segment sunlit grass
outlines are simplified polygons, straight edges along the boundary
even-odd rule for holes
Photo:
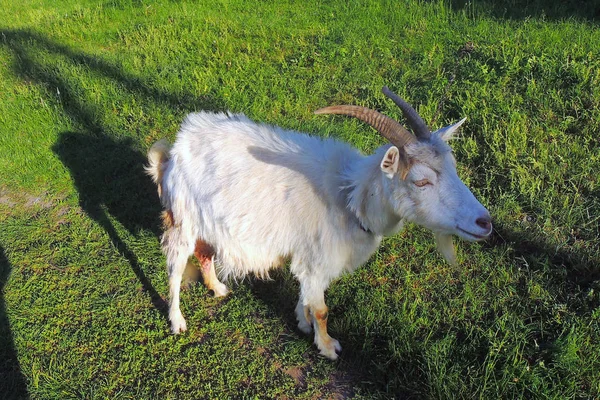
[[[517,13],[518,1],[488,3],[426,2],[249,3],[233,0],[218,2],[19,2],[5,5],[0,12],[0,254],[0,386],[6,397],[62,398],[325,398],[331,396],[372,398],[592,398],[600,396],[600,297],[599,179],[600,83],[599,32],[591,5],[576,12],[569,2],[546,5],[528,1]],[[398,111],[379,91],[386,84],[410,101],[434,128],[468,116],[461,139],[453,142],[461,177],[493,214],[496,230],[492,239],[483,244],[458,243],[459,268],[448,266],[436,252],[431,233],[414,226],[388,240],[364,267],[333,284],[327,294],[331,331],[344,348],[340,362],[332,363],[318,356],[311,339],[296,331],[293,310],[298,287],[288,272],[275,273],[272,283],[250,279],[237,284],[228,299],[212,299],[202,285],[193,285],[181,296],[189,332],[172,337],[165,313],[166,275],[158,241],[160,208],[154,188],[143,169],[145,150],[162,136],[172,140],[185,113],[200,109],[241,111],[256,120],[347,141],[369,153],[384,141],[356,120],[313,116],[312,111],[327,104],[350,103],[370,106],[400,119]]]

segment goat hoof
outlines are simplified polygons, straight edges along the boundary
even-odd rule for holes
[[[225,284],[219,283],[221,284],[216,285],[212,288],[214,295],[214,297],[224,297],[228,295],[229,293],[229,291]]]
[[[312,330],[312,325],[305,320],[303,320],[298,322],[298,329],[304,333],[306,334],[310,334]]]
[[[338,356],[342,349],[340,344],[336,339],[330,338],[327,342],[318,344],[320,350],[320,354],[328,358],[333,361],[337,360]]]
[[[332,340],[334,343],[335,350],[337,354],[341,353],[342,349],[342,348],[338,340],[332,339]]]
[[[180,313],[180,315],[171,319],[171,330],[173,334],[178,334],[186,331],[187,327],[186,322],[182,315]]]

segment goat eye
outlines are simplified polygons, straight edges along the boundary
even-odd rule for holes
[[[432,185],[432,183],[427,179],[423,179],[421,180],[415,181],[414,184],[419,187],[423,187],[427,185]]]

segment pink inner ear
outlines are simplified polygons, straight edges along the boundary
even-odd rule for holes
[[[395,161],[395,157],[396,153],[388,153],[385,161],[384,162],[384,167],[389,167],[393,165]]]

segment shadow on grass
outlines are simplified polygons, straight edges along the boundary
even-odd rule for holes
[[[115,219],[131,233],[144,229],[159,234],[159,230],[154,218],[159,213],[160,205],[156,193],[156,189],[144,173],[143,166],[146,159],[140,152],[133,149],[130,140],[117,141],[103,135],[92,135],[80,132],[63,132],[53,150],[69,170],[80,196],[80,205],[87,214],[101,225],[108,235],[115,248],[127,259],[133,271],[140,282],[144,291],[149,295],[153,305],[167,321],[167,305],[165,300],[159,295],[141,267],[135,254],[120,237],[110,217]]]
[[[29,399],[26,381],[22,374],[14,345],[3,294],[11,269],[9,262],[5,254],[4,249],[0,247],[0,397],[3,399]]]
[[[580,250],[576,251],[567,245],[558,249],[557,245],[528,234],[509,229],[500,224],[496,224],[494,228],[495,233],[490,240],[482,243],[483,247],[491,247],[500,245],[510,247],[512,251],[510,257],[515,260],[519,260],[525,269],[544,273],[547,278],[547,284],[553,288],[552,293],[558,294],[557,303],[564,304],[576,315],[582,315],[590,312],[600,306],[600,299],[588,296],[590,290],[596,292],[600,291],[600,257],[593,251]],[[527,296],[526,292],[521,295]]]
[[[364,312],[353,298],[346,296],[346,300],[330,309],[330,332],[341,343],[343,350],[336,364],[336,371],[341,371],[344,375],[339,386],[330,388],[335,392],[339,390],[345,393],[359,392],[377,397],[392,396],[396,398],[430,398],[435,396],[430,387],[427,372],[421,369],[428,363],[418,337],[406,347],[411,350],[390,355],[388,343],[393,342],[403,327],[379,330],[376,325],[365,327],[369,334],[352,322],[341,331],[331,330],[336,318],[343,319],[345,313]],[[564,305],[570,314],[586,318],[600,307],[600,298],[589,294],[600,292],[600,260],[594,252],[558,251],[549,241],[537,240],[497,224],[493,237],[480,245],[486,248],[504,246],[509,252],[504,256],[529,271],[543,274],[544,288],[557,296],[555,304]],[[553,311],[531,299],[527,279],[528,273],[519,273],[521,277],[517,285],[517,293],[511,301],[519,304],[518,311],[525,325],[544,326],[544,330],[534,330],[529,333],[529,340],[535,340],[536,346],[524,347],[521,355],[526,362],[533,366],[542,361],[550,368],[556,360],[556,356],[563,353],[556,346],[556,342],[564,333],[565,326],[553,319]],[[270,313],[285,322],[286,329],[308,342],[313,343],[313,336],[304,334],[297,329],[294,310],[298,294],[298,286],[289,271],[276,271],[271,274],[273,281],[250,280],[252,293],[267,305]],[[428,339],[436,341],[453,332],[456,336],[456,344],[452,354],[465,365],[484,365],[491,346],[485,337],[473,337],[460,326],[441,326],[434,328]],[[491,310],[485,318],[477,321],[478,328],[493,331],[497,316]],[[316,346],[312,345],[307,356],[310,360],[318,357]],[[368,343],[368,349],[364,350],[364,343]]]
[[[339,331],[332,329],[336,319],[344,319],[345,308],[356,308],[356,304],[349,305],[354,299],[348,298],[349,307],[331,307],[329,315],[329,333],[341,342],[342,350],[339,359],[333,363],[335,369],[331,374],[328,388],[334,398],[352,398],[357,392],[377,398],[389,398],[389,396],[404,399],[425,397],[427,390],[427,378],[417,366],[423,362],[424,356],[419,350],[404,354],[399,358],[391,358],[387,352],[387,343],[391,338],[384,334],[370,332],[368,339],[363,332]],[[298,329],[295,314],[295,306],[298,299],[299,285],[288,269],[271,271],[270,275],[272,280],[265,281],[257,279],[250,279],[251,292],[268,307],[269,313],[283,321],[289,334],[294,334],[312,344],[305,356],[314,363],[318,357],[322,359],[314,342],[314,333],[306,334]],[[383,370],[377,362],[388,359]],[[363,350],[365,341],[370,343],[370,349]],[[387,388],[386,392],[381,388]]]
[[[543,18],[547,20],[559,20],[573,18],[579,20],[597,23],[600,19],[600,2],[596,1],[562,0],[475,0],[469,1],[465,0],[451,0],[450,3],[454,10],[459,11],[481,10],[483,13],[496,18],[520,20],[524,20],[528,18]]]
[[[167,319],[167,304],[157,292],[140,265],[135,254],[120,236],[113,223],[112,218],[133,234],[142,230],[149,230],[159,235],[158,215],[161,209],[154,186],[142,168],[147,160],[130,139],[119,139],[110,134],[110,130],[100,122],[106,110],[96,108],[82,99],[79,93],[85,93],[86,89],[65,77],[55,65],[39,60],[38,54],[50,54],[77,66],[84,66],[87,70],[110,79],[125,89],[148,100],[174,109],[187,108],[206,108],[210,102],[204,98],[193,100],[184,96],[178,97],[151,87],[138,78],[124,73],[116,66],[97,57],[87,55],[55,42],[29,30],[6,30],[0,32],[3,45],[13,52],[15,61],[12,67],[17,76],[49,88],[49,92],[60,92],[60,101],[64,112],[81,128],[79,132],[63,132],[53,149],[70,172],[79,194],[81,207],[88,215],[99,223],[109,236],[112,243],[126,258],[145,291],[150,297],[155,308]]]

